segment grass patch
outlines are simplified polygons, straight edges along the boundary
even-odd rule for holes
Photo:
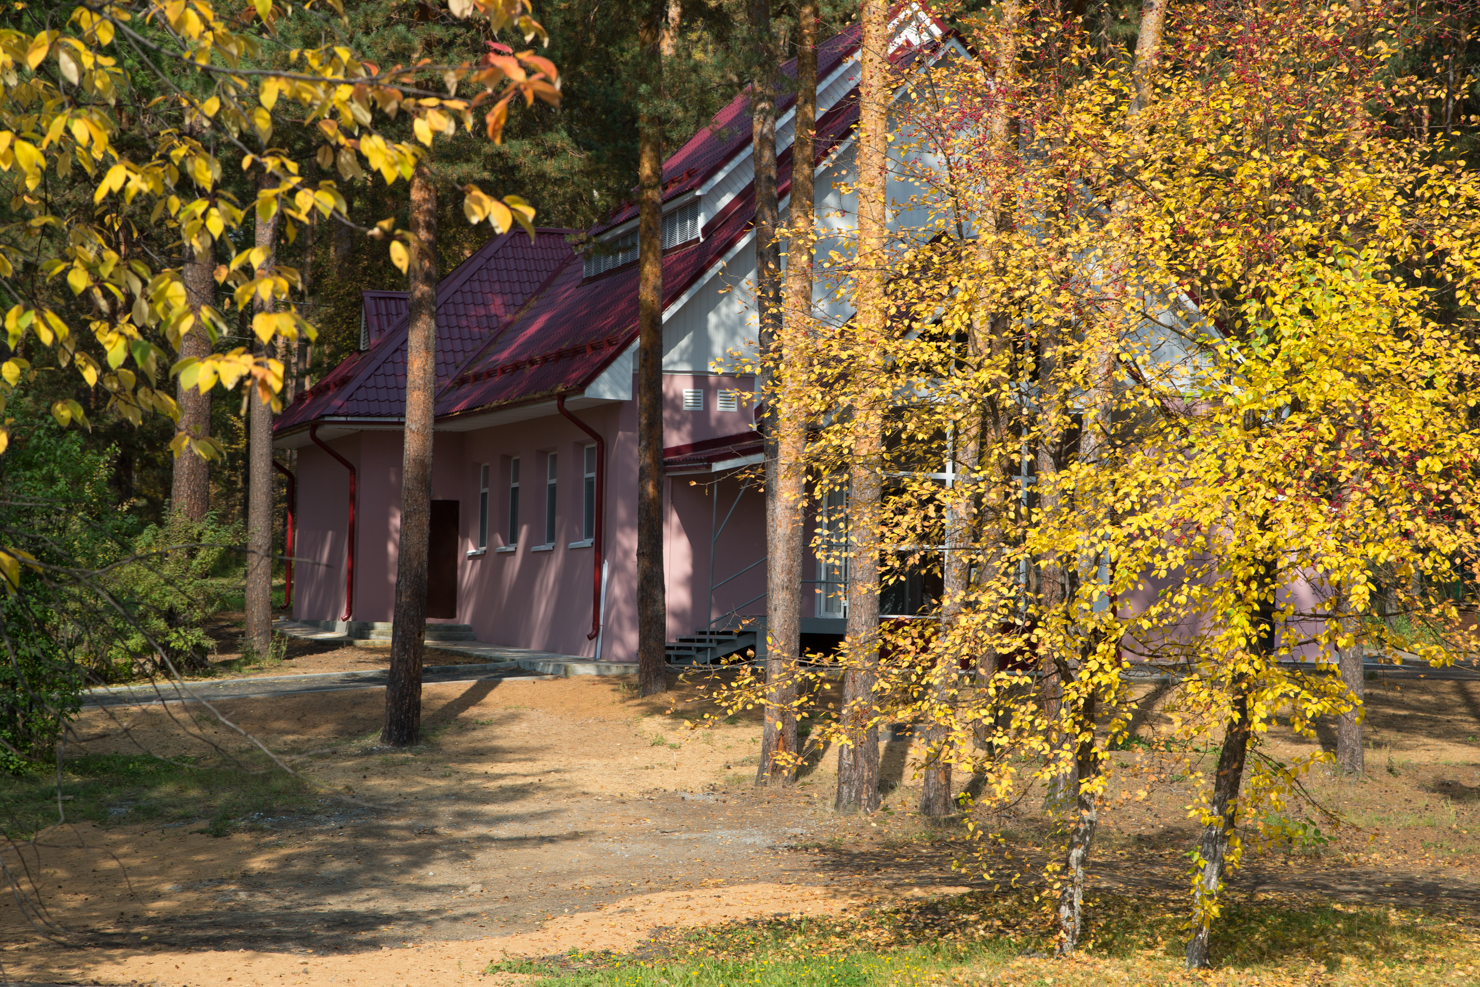
[[[1031,891],[977,893],[894,908],[867,910],[839,918],[777,919],[661,933],[643,950],[633,955],[581,954],[492,964],[487,973],[519,973],[540,987],[725,987],[736,983],[755,987],[864,987],[924,984],[1056,984],[1065,987],[1100,987],[1107,983],[1203,983],[1200,976],[1182,971],[1183,903],[1174,896],[1099,894],[1091,896],[1081,955],[1071,964],[1050,959],[1055,943],[1050,913]],[[1217,967],[1243,971],[1239,984],[1308,982],[1318,969],[1322,984],[1437,985],[1480,983],[1480,942],[1474,930],[1436,917],[1381,909],[1347,908],[1317,901],[1289,899],[1277,902],[1229,903],[1214,936],[1214,962]]]
[[[307,784],[280,770],[260,770],[190,759],[173,764],[145,755],[84,755],[65,762],[59,791],[68,821],[116,824],[150,821],[181,822],[208,820],[205,831],[221,837],[258,814],[298,810],[313,804]],[[58,822],[58,786],[55,771],[40,771],[18,776],[0,776],[0,823],[7,837],[22,839]]]

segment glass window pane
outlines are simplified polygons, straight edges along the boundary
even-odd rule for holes
[[[488,518],[488,491],[485,489],[479,492],[479,522],[477,548],[485,548],[487,544]]]
[[[594,540],[595,498],[596,486],[594,476],[588,474],[584,483],[582,539],[589,541]]]

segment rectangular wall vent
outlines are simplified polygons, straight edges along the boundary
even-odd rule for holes
[[[705,391],[698,389],[685,389],[683,393],[683,410],[690,411],[701,411],[705,409]]]
[[[732,389],[723,389],[718,392],[716,407],[718,411],[725,412],[734,412],[739,410],[739,392]]]

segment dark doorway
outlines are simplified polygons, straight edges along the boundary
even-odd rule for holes
[[[432,500],[431,506],[426,615],[433,618],[455,618],[457,614],[457,582],[459,535],[459,500]]]

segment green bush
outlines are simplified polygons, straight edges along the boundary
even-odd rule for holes
[[[29,554],[36,565],[24,567],[18,592],[0,592],[0,770],[15,772],[33,760],[48,759],[65,722],[79,709],[84,686],[162,671],[166,662],[176,669],[201,668],[213,646],[202,625],[222,607],[221,573],[230,567],[242,538],[240,527],[219,525],[212,517],[196,524],[174,516],[161,525],[142,528],[109,485],[116,449],[90,449],[85,432],[61,429],[49,420],[12,424],[12,444],[0,461],[0,547]]]
[[[149,525],[132,541],[130,557],[108,571],[103,581],[116,602],[115,629],[93,670],[100,678],[115,679],[148,673],[203,669],[216,644],[203,630],[207,621],[221,611],[229,593],[228,584],[219,577],[240,564],[239,549],[244,537],[240,525],[221,525],[212,514],[197,524],[175,513],[162,526]]]

